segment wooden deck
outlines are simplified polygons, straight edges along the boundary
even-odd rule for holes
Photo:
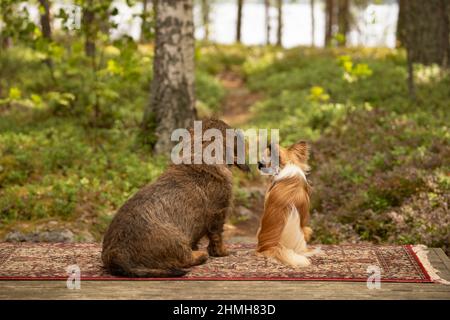
[[[67,290],[65,281],[0,281],[0,299],[203,299],[342,299],[450,299],[450,285],[424,283],[420,284],[406,283],[381,283],[381,289],[368,290],[366,283],[346,282],[303,281],[146,281],[82,281],[80,290]],[[434,267],[441,271],[440,276],[450,281],[450,260],[441,249],[430,249],[429,258]]]

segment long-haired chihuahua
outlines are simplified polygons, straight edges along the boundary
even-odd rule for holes
[[[261,172],[272,175],[270,185],[265,197],[264,210],[257,236],[258,240],[257,251],[267,257],[271,257],[289,266],[307,266],[311,263],[307,257],[316,252],[308,249],[307,245],[313,230],[308,226],[311,188],[306,177],[309,167],[307,163],[309,154],[307,142],[300,141],[287,148],[275,145],[268,148],[263,158],[258,163],[258,168]],[[273,164],[274,152],[278,158],[278,165]]]

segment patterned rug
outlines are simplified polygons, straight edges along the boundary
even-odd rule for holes
[[[366,281],[369,275],[368,267],[380,269],[382,282],[432,282],[420,259],[416,255],[412,246],[392,246],[354,245],[321,245],[321,253],[312,257],[310,266],[302,268],[293,268],[282,265],[270,259],[256,255],[252,244],[228,244],[230,255],[222,258],[210,258],[206,264],[192,268],[188,274],[181,278],[164,278],[168,280],[323,280],[346,281]],[[72,244],[54,243],[0,243],[0,280],[66,280],[68,276],[66,269],[70,265],[77,265],[80,269],[82,280],[161,280],[161,278],[143,278],[135,279],[115,277],[109,274],[103,269],[101,261],[101,244],[85,243]]]

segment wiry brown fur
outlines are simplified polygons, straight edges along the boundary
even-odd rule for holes
[[[232,173],[228,165],[183,164],[172,165],[154,182],[144,187],[125,203],[119,210],[110,225],[104,237],[103,244],[102,258],[104,265],[111,273],[133,277],[160,277],[181,276],[187,272],[186,268],[205,262],[209,256],[226,256],[227,252],[223,245],[222,238],[223,225],[232,200]],[[219,120],[203,121],[203,131],[209,128],[216,128],[222,131],[225,137],[225,130],[230,126]],[[198,251],[197,244],[203,236],[209,237],[208,253]],[[245,165],[240,168],[247,169]]]
[[[309,241],[313,230],[308,226],[311,188],[307,181],[301,176],[294,175],[278,180],[273,180],[266,194],[264,208],[264,213],[261,220],[260,228],[258,234],[258,240],[257,251],[282,260],[279,253],[281,236],[293,207],[295,207],[300,217],[300,224],[299,226],[302,230],[306,241]],[[299,142],[287,149],[278,147],[280,169],[289,164],[293,164],[299,167],[306,172],[309,168],[307,164],[308,154],[307,146],[305,142]]]

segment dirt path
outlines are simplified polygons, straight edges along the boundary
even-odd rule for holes
[[[264,195],[266,187],[264,179],[257,175],[242,175],[239,180],[241,190],[246,193],[247,197],[245,201],[237,199],[235,202],[235,207],[229,222],[225,227],[225,237],[231,241],[237,241],[243,238],[254,238],[258,229],[260,216],[263,211],[263,207]],[[244,79],[238,73],[229,71],[221,74],[218,77],[227,92],[226,96],[224,100],[222,112],[220,118],[229,124],[233,127],[238,128],[246,123],[251,119],[252,115],[250,108],[254,103],[262,99],[263,95],[260,93],[251,92],[246,86]]]
[[[222,84],[227,91],[227,94],[224,101],[223,111],[221,118],[232,126],[237,127],[247,122],[251,117],[250,106],[262,98],[262,94],[251,92],[246,86],[242,76],[235,72],[227,71],[222,73],[218,77]]]

